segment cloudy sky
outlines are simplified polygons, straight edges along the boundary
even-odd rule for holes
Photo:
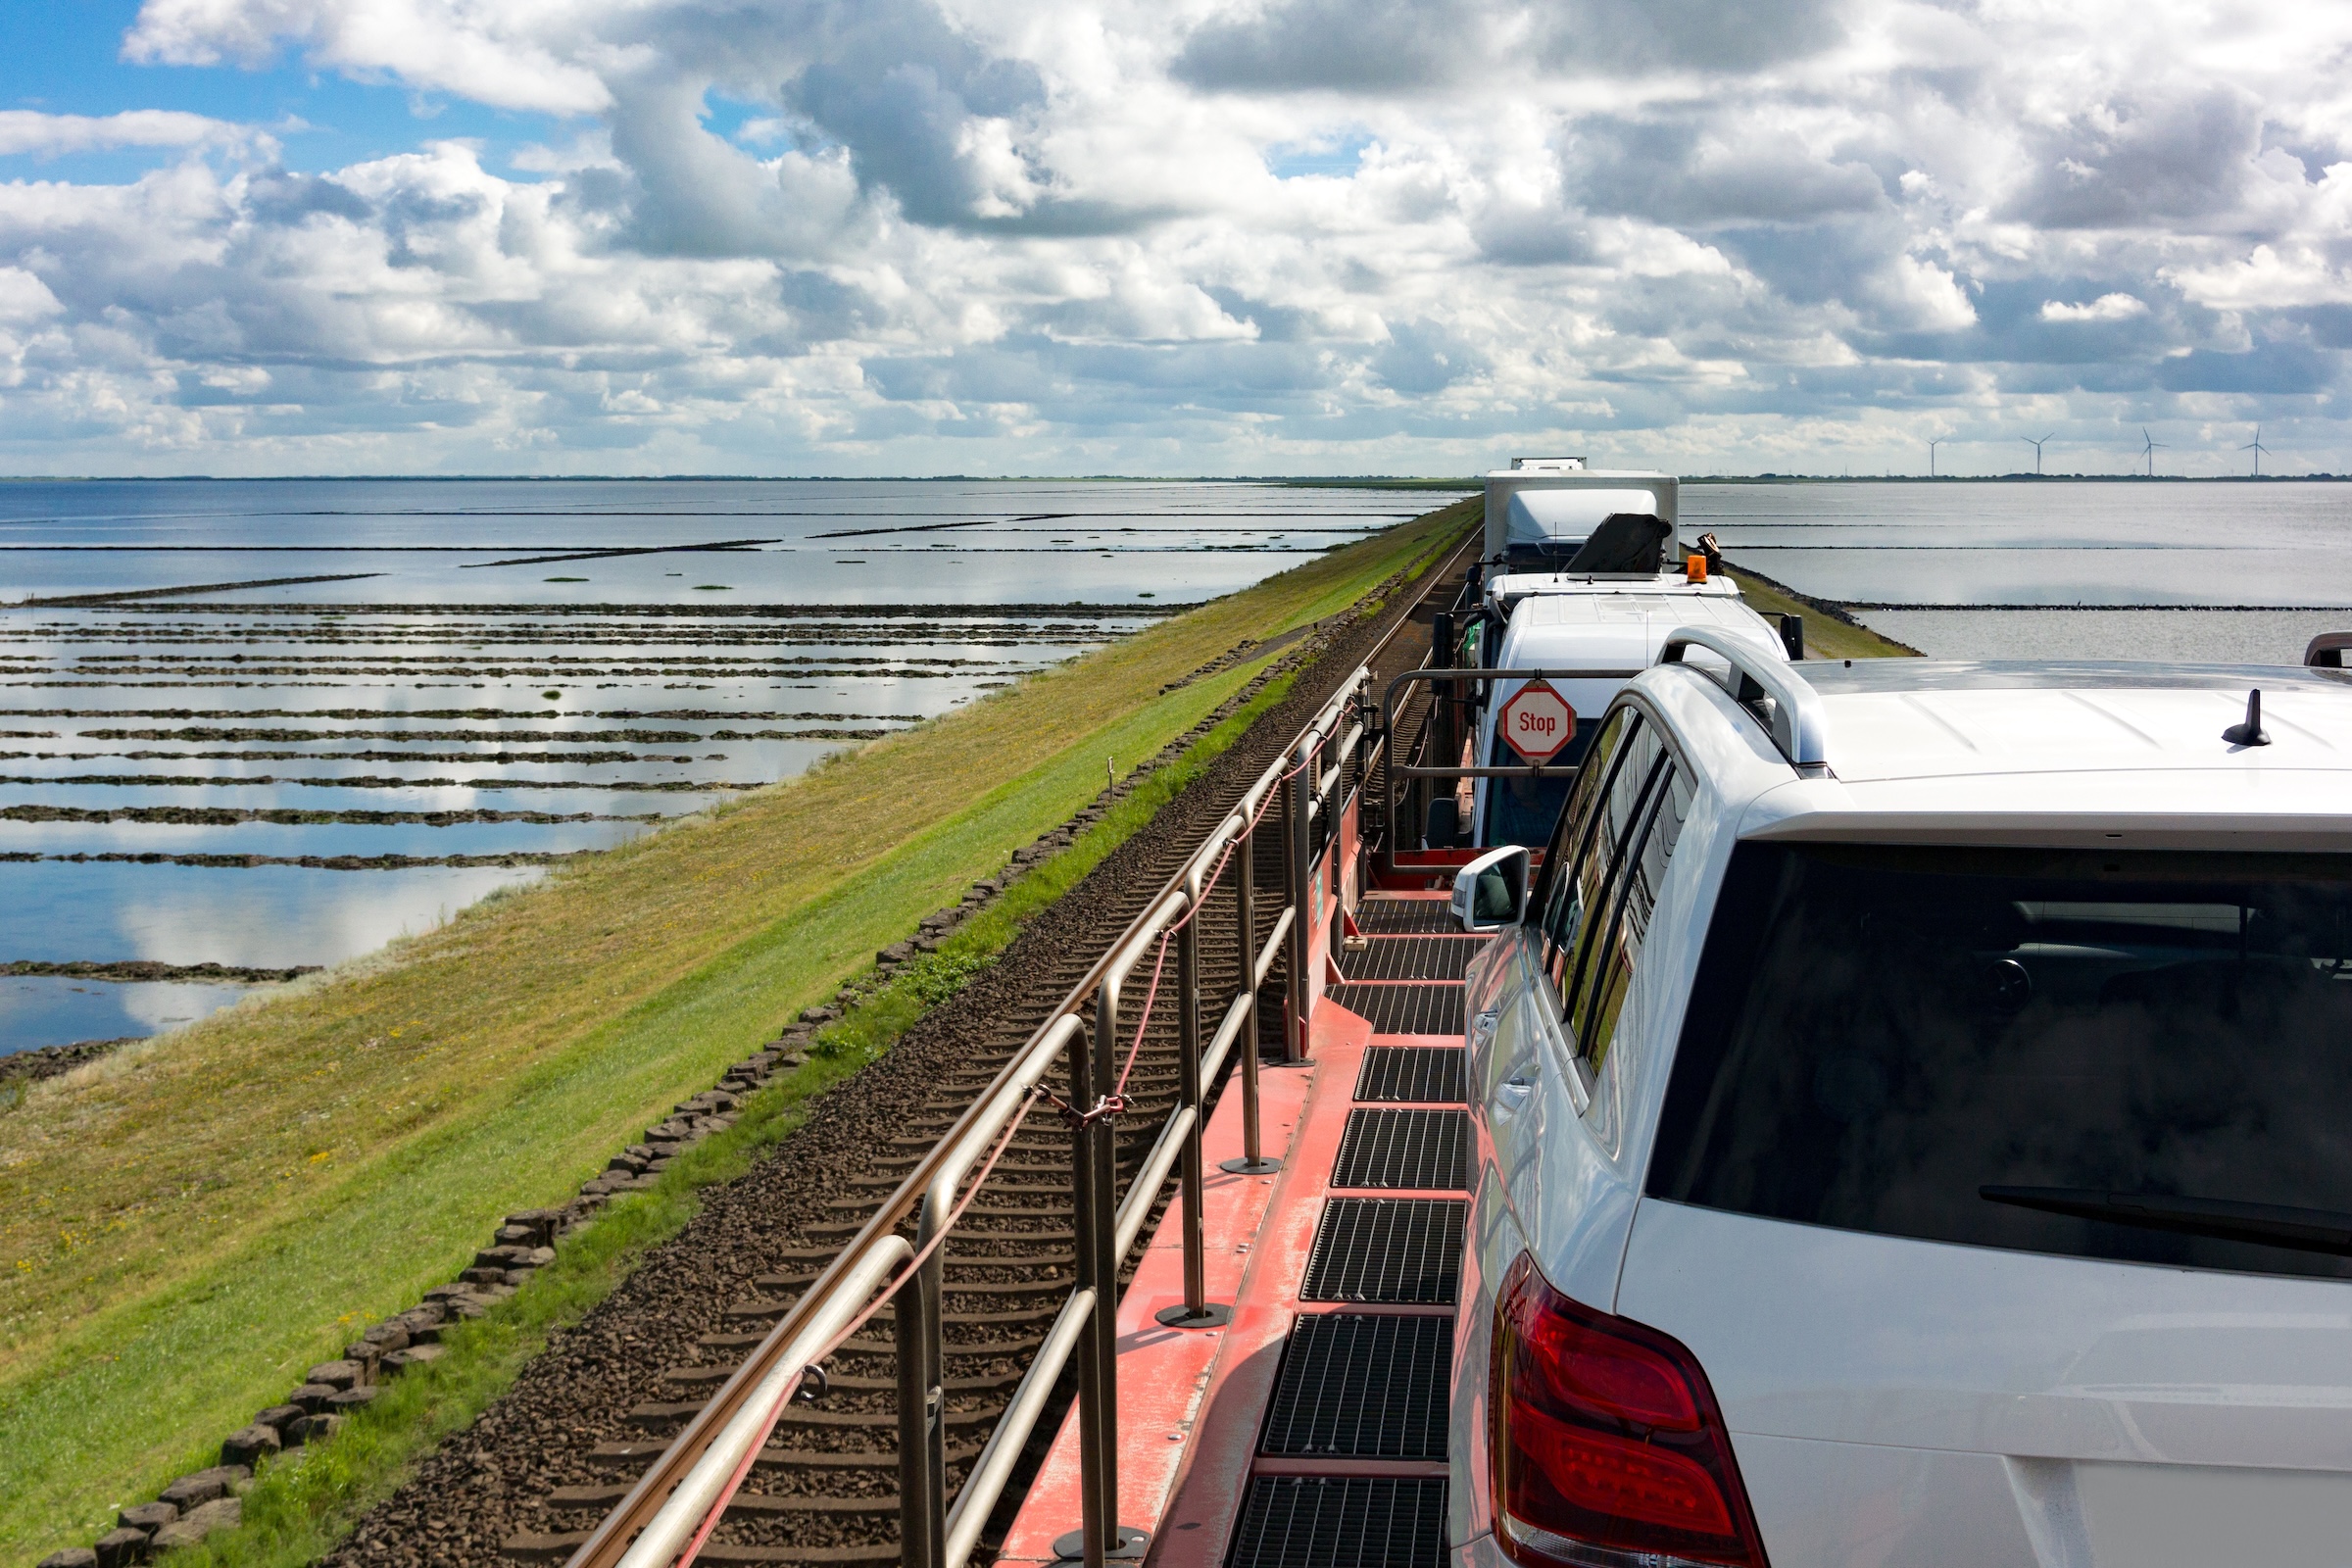
[[[2152,431],[2161,470],[2236,471],[2258,421],[2277,470],[2352,469],[2345,352],[2352,343],[2352,4],[2151,0],[0,0],[0,472],[1462,472],[1534,450],[1688,471],[1921,471],[1936,436],[1947,472],[2027,468],[2043,434],[2051,470],[2121,471]]]

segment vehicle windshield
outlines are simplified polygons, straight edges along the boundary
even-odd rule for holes
[[[2352,1278],[2352,1256],[2052,1211],[1984,1192],[1986,1187],[2149,1196],[2347,1213],[2352,1201],[2352,857],[2148,852],[2121,853],[1746,843],[1737,848],[1693,990],[1648,1181],[1652,1196],[1744,1213],[1894,1236],[2190,1267]]]
[[[1482,842],[1486,846],[1522,845],[1539,847],[1548,843],[1582,759],[1598,727],[1589,719],[1579,723],[1576,733],[1550,762],[1558,771],[1540,778],[1525,776],[1487,779],[1486,819]],[[1492,739],[1489,766],[1526,766],[1527,761],[1498,731]]]

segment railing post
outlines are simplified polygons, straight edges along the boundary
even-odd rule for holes
[[[1082,1558],[1087,1568],[1100,1568],[1104,1559],[1104,1522],[1115,1519],[1115,1508],[1106,1516],[1102,1505],[1103,1472],[1106,1463],[1115,1466],[1115,1445],[1106,1446],[1102,1440],[1102,1416],[1106,1394],[1100,1345],[1106,1296],[1100,1292],[1104,1276],[1100,1220],[1102,1204],[1096,1188],[1093,1138],[1096,1122],[1088,1121],[1072,1128],[1072,1182],[1075,1253],[1078,1287],[1097,1289],[1096,1304],[1079,1350],[1078,1433],[1081,1467]],[[1069,1102],[1082,1112],[1096,1101],[1093,1049],[1083,1029],[1073,1036],[1069,1050]],[[1106,991],[1098,998],[1098,1033],[1105,1010],[1115,1011]]]
[[[1082,1529],[1054,1542],[1056,1556],[1082,1560],[1086,1568],[1101,1568],[1107,1559],[1139,1557],[1150,1537],[1145,1531],[1119,1526],[1117,1393],[1115,1146],[1111,1118],[1090,1115],[1073,1137],[1073,1191],[1078,1285],[1096,1292],[1087,1331],[1078,1352]],[[1084,1113],[1109,1093],[1114,1081],[1119,1021],[1115,983],[1103,983],[1097,995],[1097,1025],[1091,1047],[1083,1031],[1072,1038],[1069,1101]]]
[[[1285,894],[1294,915],[1287,939],[1288,997],[1286,1005],[1285,1059],[1295,1063],[1306,1060],[1307,1023],[1306,968],[1307,956],[1307,906],[1309,900],[1308,805],[1312,797],[1312,748],[1303,741],[1293,756],[1294,770],[1285,784],[1284,821]]]
[[[1180,1157],[1180,1196],[1184,1256],[1185,1301],[1157,1312],[1156,1320],[1164,1326],[1195,1329],[1221,1326],[1231,1320],[1231,1306],[1206,1300],[1203,1198],[1204,1168],[1204,1096],[1201,1072],[1199,938],[1201,927],[1201,869],[1196,862],[1187,882],[1188,907],[1177,932],[1180,1109],[1190,1109],[1193,1115]]]
[[[1449,680],[1432,681],[1430,736],[1436,765],[1452,766],[1458,762],[1460,747],[1455,732],[1454,683]],[[1454,664],[1451,652],[1453,619],[1449,612],[1440,612],[1433,616],[1430,662],[1433,667],[1447,668]],[[1425,832],[1428,807],[1424,804],[1418,824]]]
[[[893,1302],[898,1390],[901,1561],[904,1568],[940,1568],[945,1540],[944,1464],[935,1469],[934,1452],[944,1460],[942,1442],[942,1388],[936,1370],[939,1324],[937,1298],[930,1289],[930,1277],[939,1260],[937,1251]]]
[[[1377,716],[1371,698],[1371,681],[1368,673],[1358,688],[1355,703],[1360,735],[1350,762],[1357,805],[1357,830],[1355,846],[1356,885],[1359,907],[1365,895],[1371,891],[1373,868],[1368,845],[1374,828],[1369,798],[1371,771],[1370,758],[1378,742]]]
[[[1251,1012],[1241,1038],[1242,1054],[1240,1071],[1243,1098],[1244,1152],[1241,1158],[1222,1161],[1219,1168],[1235,1174],[1257,1174],[1279,1169],[1279,1162],[1263,1157],[1261,1140],[1259,1091],[1259,1030],[1261,1021],[1256,1000],[1256,967],[1258,952],[1254,914],[1254,821],[1247,821],[1237,849],[1237,921],[1242,956],[1241,993],[1250,998]]]

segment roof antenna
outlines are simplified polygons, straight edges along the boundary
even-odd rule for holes
[[[2267,746],[2272,740],[2263,729],[2261,721],[2261,693],[2258,687],[2250,690],[2244,721],[2225,729],[2222,738],[2232,745],[2248,747]]]

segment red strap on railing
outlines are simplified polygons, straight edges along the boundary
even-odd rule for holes
[[[1184,914],[1159,934],[1152,979],[1111,1100],[1119,1101],[1121,1109],[1125,1108],[1124,1089],[1138,1056],[1153,1008],[1169,940],[1193,919],[1218,885],[1236,850],[1247,835],[1253,832],[1271,808],[1276,791],[1270,787],[1243,833],[1228,841],[1209,876],[1203,882],[1200,898],[1190,905]],[[1310,749],[1307,756],[1276,778],[1276,784],[1287,783],[1311,766],[1321,745]],[[1254,963],[1255,955],[1244,955],[1245,964]]]

